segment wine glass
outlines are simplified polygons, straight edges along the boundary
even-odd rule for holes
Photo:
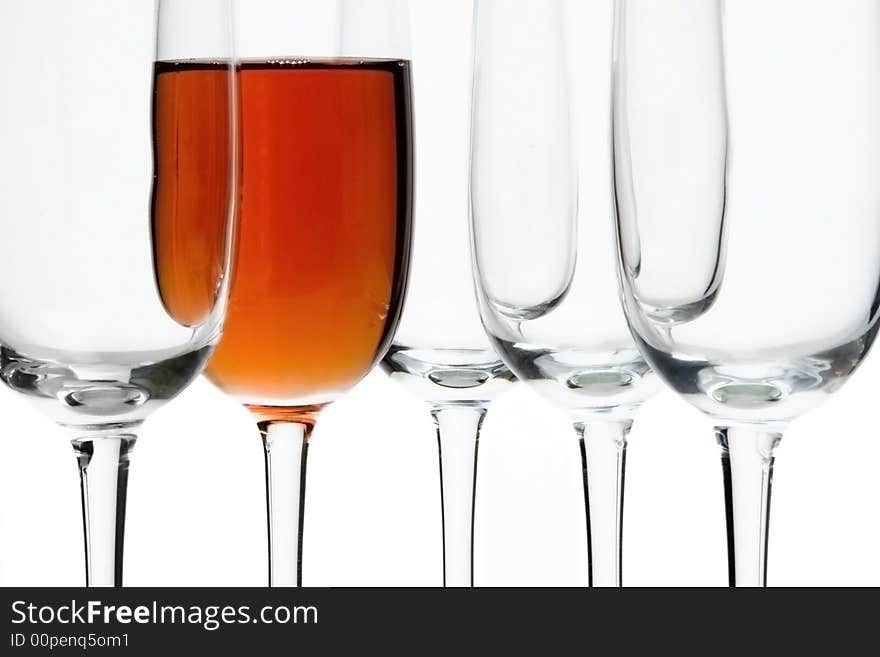
[[[471,33],[474,2],[470,0],[451,2],[410,2],[415,116],[418,116],[415,190],[418,201],[413,240],[413,259],[406,305],[398,331],[381,365],[391,379],[428,404],[436,428],[440,457],[441,499],[443,538],[443,586],[473,586],[473,536],[477,451],[480,429],[490,402],[516,379],[492,348],[481,325],[470,273],[467,179]]]
[[[613,9],[612,1],[590,3],[536,0],[478,0],[476,13],[471,185],[474,270],[483,322],[493,344],[516,375],[536,391],[568,411],[578,436],[584,475],[590,586],[619,586],[621,582],[621,545],[625,457],[628,434],[639,406],[654,392],[657,382],[630,336],[618,298],[611,176],[610,104]]]
[[[405,15],[397,1],[319,3],[297,0],[249,0],[236,4],[242,144],[240,224],[236,270],[223,338],[207,369],[208,379],[251,410],[262,435],[266,462],[270,585],[302,585],[301,554],[308,441],[322,408],[337,399],[368,373],[385,352],[398,321],[406,285],[410,247],[412,151],[410,81]]]
[[[4,239],[0,241],[0,380],[62,426],[72,441],[81,473],[87,584],[94,586],[122,585],[124,517],[129,460],[139,427],[148,415],[174,397],[200,373],[218,338],[225,309],[233,240],[236,158],[234,73],[229,2],[222,0],[161,0],[157,3],[109,3],[102,0],[24,2],[9,0],[0,7],[0,85],[7,100],[0,109],[0,215]]]
[[[615,84],[614,147],[622,291],[629,323],[648,362],[671,387],[713,420],[722,452],[731,586],[766,586],[769,506],[775,449],[787,425],[843,385],[859,364],[875,338],[880,267],[880,93],[880,4],[872,0],[739,0],[725,4],[718,0],[623,1],[619,2]]]

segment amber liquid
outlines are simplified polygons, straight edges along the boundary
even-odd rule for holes
[[[221,389],[253,405],[284,407],[328,402],[362,378],[385,352],[399,320],[408,270],[412,206],[412,153],[410,75],[407,61],[251,61],[241,64],[239,84],[242,138],[241,188],[237,261],[224,333],[206,373]],[[199,296],[176,291],[165,298],[178,302],[184,296],[197,302],[174,311],[186,317],[198,314]]]
[[[233,178],[230,158],[231,138],[230,92],[232,71],[227,64],[158,62],[154,71],[153,130],[154,176],[152,198],[153,255],[158,288],[163,303],[170,316],[183,325],[192,326],[202,323],[213,311],[226,271]]]

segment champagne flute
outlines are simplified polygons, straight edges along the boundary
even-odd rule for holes
[[[788,424],[842,386],[864,358],[876,335],[880,246],[880,120],[880,4],[873,0],[739,0],[727,3],[716,0],[620,0],[618,7],[614,124],[615,177],[622,289],[627,318],[644,355],[667,384],[714,421],[721,450],[726,504],[730,585],[764,586],[767,582],[768,523],[774,452]]]
[[[206,371],[209,380],[251,410],[262,436],[266,466],[270,585],[302,585],[301,556],[308,442],[321,409],[345,393],[372,369],[385,352],[398,321],[406,285],[410,246],[412,143],[406,18],[399,3],[391,1],[319,3],[297,0],[249,0],[236,4],[242,139],[240,227],[236,271],[224,335]]]
[[[415,187],[419,214],[414,224],[413,259],[406,307],[393,343],[381,365],[391,378],[428,405],[436,429],[440,460],[444,586],[466,587],[473,585],[473,520],[476,507],[475,492],[477,456],[480,431],[489,404],[516,379],[491,346],[480,322],[470,270],[467,175],[471,37],[473,0],[457,0],[453,2],[409,2],[411,14],[414,108],[418,119]]]
[[[613,3],[533,0],[478,0],[476,12],[471,187],[474,272],[484,326],[497,350],[520,379],[569,413],[578,437],[584,476],[589,582],[591,586],[621,586],[625,458],[628,434],[640,405],[655,391],[656,379],[632,340],[618,298],[613,214],[610,121]]]
[[[8,97],[0,109],[0,214],[4,237],[0,244],[0,378],[7,387],[23,395],[62,427],[73,443],[81,475],[87,583],[91,586],[121,586],[126,490],[130,456],[141,422],[198,377],[217,340],[225,310],[233,241],[236,158],[235,102],[230,9],[227,0],[161,0],[157,3],[126,3],[5,0],[0,7],[0,84]]]

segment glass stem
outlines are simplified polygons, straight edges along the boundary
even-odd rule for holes
[[[308,442],[313,426],[307,423],[284,421],[267,421],[258,423],[263,440],[265,457],[269,556],[269,586],[302,586],[302,547]]]
[[[622,567],[622,540],[625,464],[627,440],[633,421],[584,421],[576,420],[574,425],[579,438],[583,472],[588,548],[588,579],[590,587],[621,587]]]
[[[775,449],[781,439],[781,433],[754,428],[728,427],[716,427],[716,438],[722,450],[728,543],[729,580],[732,587],[755,587],[766,586],[766,576],[770,501]]]
[[[473,587],[473,526],[475,503],[476,467],[480,429],[487,409],[477,406],[442,406],[432,410],[438,437],[441,484],[441,502],[443,537],[443,585],[450,587]]]
[[[125,514],[129,461],[136,439],[134,434],[121,433],[117,434],[109,433],[76,438],[72,440],[80,471],[85,550],[86,584],[91,587],[122,587]]]

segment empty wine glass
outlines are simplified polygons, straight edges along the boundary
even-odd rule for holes
[[[141,421],[185,388],[201,371],[219,335],[226,304],[235,193],[235,85],[229,4],[224,0],[161,0],[157,3],[111,3],[104,0],[4,1],[0,7],[0,85],[6,98],[0,109],[0,223],[0,380],[62,426],[73,442],[81,475],[88,585],[121,585],[126,487],[130,455]]]
[[[413,258],[406,306],[392,346],[381,364],[392,379],[428,404],[436,429],[440,455],[441,501],[443,536],[443,585],[460,587],[473,586],[473,518],[475,507],[476,460],[480,429],[489,403],[513,382],[514,376],[493,350],[481,326],[470,273],[467,178],[471,32],[473,9],[472,0],[457,0],[453,2],[408,2],[412,35],[413,77],[417,148],[415,172],[416,219],[414,223]]]
[[[249,0],[236,3],[242,138],[240,225],[236,271],[223,338],[206,372],[211,382],[250,408],[262,435],[265,453],[269,531],[269,581],[273,586],[302,584],[301,554],[308,441],[321,409],[344,394],[371,370],[387,349],[399,319],[406,284],[410,247],[412,143],[407,25],[399,1],[317,3],[300,0]]]
[[[739,0],[727,3],[716,0],[620,0],[618,14],[614,124],[614,147],[622,288],[627,317],[646,359],[670,386],[713,420],[722,451],[731,585],[766,585],[769,506],[775,449],[787,424],[840,388],[860,363],[875,337],[880,273],[880,50],[880,4],[873,0]]]
[[[497,350],[520,379],[570,413],[578,437],[584,474],[590,585],[620,586],[624,471],[627,438],[638,407],[655,389],[654,377],[630,336],[618,298],[611,178],[610,102],[613,2],[590,3],[536,0],[477,0],[472,137],[472,230],[475,274],[483,322]]]

